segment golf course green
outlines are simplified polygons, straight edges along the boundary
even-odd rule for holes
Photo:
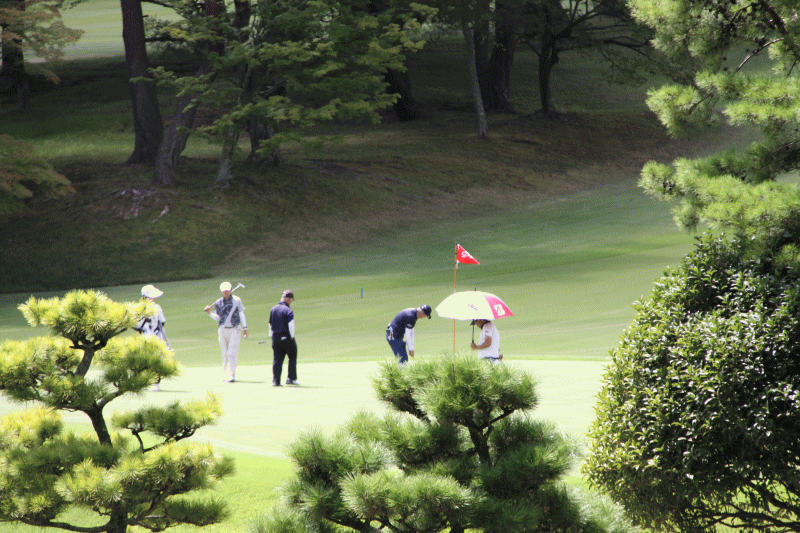
[[[185,366],[182,377],[162,384],[162,390],[113,402],[109,410],[126,410],[140,404],[161,404],[213,394],[221,398],[225,415],[213,426],[193,437],[237,458],[237,475],[217,488],[218,496],[231,502],[232,519],[204,531],[242,531],[277,495],[271,490],[292,470],[285,454],[285,445],[308,428],[334,429],[360,410],[384,410],[372,392],[371,379],[380,363],[391,359],[382,331],[397,311],[427,303],[434,307],[454,290],[454,241],[463,245],[481,264],[460,266],[457,271],[457,290],[483,290],[501,296],[515,314],[497,321],[505,364],[517,366],[536,376],[540,403],[533,415],[580,441],[593,418],[593,404],[610,350],[633,317],[632,303],[649,292],[654,279],[691,249],[693,238],[674,227],[667,207],[645,196],[635,185],[635,175],[627,180],[498,212],[476,212],[474,217],[411,227],[392,243],[379,241],[345,250],[262,266],[256,261],[217,279],[166,283],[152,282],[166,293],[159,300],[167,318],[166,330],[179,361]],[[219,296],[218,284],[224,280],[245,285],[236,292],[245,302],[250,337],[242,342],[236,383],[223,383],[215,324],[202,310]],[[271,352],[267,329],[268,312],[286,288],[294,290],[301,387],[271,387]],[[434,311],[432,319],[417,322],[416,358],[438,357],[453,351],[467,351],[472,332],[468,323],[442,318]],[[18,308],[31,294],[0,294],[0,338],[21,339],[48,332],[28,327]],[[105,287],[101,290],[117,301],[138,299],[140,286]],[[68,414],[65,422],[90,427],[78,414]],[[3,402],[0,409],[3,414],[25,406]]]

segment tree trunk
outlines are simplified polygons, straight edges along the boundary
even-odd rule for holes
[[[477,116],[478,124],[478,137],[483,138],[488,138],[486,117],[485,113],[476,63],[476,57],[475,42],[472,30],[466,21],[462,21],[462,32],[464,36],[467,48],[470,74],[470,80],[474,104]]]
[[[549,117],[557,115],[552,106],[550,80],[553,67],[558,61],[558,51],[554,41],[550,41],[545,44],[539,56],[538,68],[539,74],[539,86],[541,110],[539,112],[541,115]]]
[[[391,94],[395,93],[399,95],[398,100],[394,103],[393,109],[399,121],[411,121],[417,119],[421,116],[417,103],[412,96],[411,91],[411,79],[408,71],[389,70],[385,75],[385,79],[388,84],[387,92]]]
[[[249,25],[252,13],[252,9],[249,0],[234,0],[234,20],[232,25],[236,28],[241,29],[246,27]]]
[[[258,152],[261,140],[270,138],[267,127],[263,120],[257,116],[253,116],[248,121],[246,129],[250,140],[250,151],[244,163],[257,166],[262,164],[266,161]]]
[[[516,36],[514,30],[514,15],[508,7],[498,1],[497,8],[497,17],[495,35],[495,44],[488,65],[488,71],[487,90],[484,97],[484,102],[488,110],[507,112],[513,112],[513,107],[510,100],[510,74],[514,59],[516,44]]]
[[[112,447],[112,440],[102,413],[101,408],[95,408],[85,411],[84,411],[90,420],[97,436],[100,444],[107,446]]]
[[[246,159],[246,163],[258,165],[264,163],[267,159],[257,152],[261,147],[261,140],[268,140],[274,136],[274,126],[266,121],[258,117],[253,117],[250,121],[247,130],[250,136],[251,152]],[[279,147],[277,146],[272,149],[270,159],[272,164],[277,167],[284,165],[285,161]]]
[[[30,109],[30,88],[24,64],[24,54],[22,49],[15,46],[3,46],[2,61],[2,71],[0,71],[0,77],[4,86],[7,86],[12,92],[16,94],[17,104],[17,108],[22,111],[26,111]]]
[[[488,467],[492,465],[491,458],[491,454],[488,442],[488,438],[487,435],[477,428],[467,425],[467,429],[481,465]]]
[[[480,90],[485,108],[485,100],[489,85],[489,35],[490,31],[488,22],[472,27],[474,48],[474,62]]]
[[[126,164],[153,164],[163,136],[163,124],[156,93],[155,84],[151,81],[130,82],[130,79],[149,76],[149,63],[146,50],[141,0],[120,0],[122,16],[122,32],[131,97],[135,137],[134,149]]]
[[[177,100],[171,119],[165,130],[164,135],[158,149],[154,169],[153,183],[162,186],[171,186],[175,184],[175,178],[178,159],[185,147],[196,117],[197,107],[193,101],[196,95],[193,93],[184,95]],[[195,74],[196,78],[213,72],[213,66],[210,61],[206,61]]]
[[[215,188],[228,188],[233,180],[232,171],[231,172],[233,155],[239,138],[239,134],[235,125],[227,128],[224,136],[217,177],[213,186]]]
[[[105,446],[113,447],[113,443],[105,420],[102,412],[102,408],[94,406],[94,408],[84,411],[89,418],[91,422],[98,439],[99,443]],[[109,519],[105,526],[105,533],[126,533],[128,524],[127,521],[127,513],[124,507],[118,501],[110,504],[109,515]]]
[[[95,346],[88,344],[92,341],[84,340],[85,344],[83,348],[84,354],[82,359],[75,371],[75,374],[79,376],[84,377],[90,368],[93,361],[93,358],[97,350]]]
[[[22,111],[30,110],[30,88],[24,64],[24,55],[21,39],[12,39],[13,44],[8,43],[2,46],[2,67],[0,70],[0,80],[4,86],[7,86],[12,92],[16,93],[17,101],[17,108]],[[9,9],[25,11],[26,7],[26,3],[22,0],[18,0],[15,5]],[[0,30],[7,31],[4,25]]]
[[[127,533],[128,529],[127,518],[127,514],[122,506],[118,503],[114,503],[110,513],[106,531],[108,533]]]
[[[194,93],[188,93],[180,97],[176,103],[171,120],[165,131],[164,136],[158,148],[154,169],[153,184],[165,186],[174,186],[178,159],[185,147],[196,117],[197,105],[194,101],[198,95]],[[204,13],[206,17],[217,18],[224,10],[224,4],[219,0],[207,0],[204,5]],[[206,59],[194,76],[199,77],[214,73],[210,82],[216,77],[211,59]],[[208,51],[222,55],[224,51],[224,41],[220,38],[208,42]]]

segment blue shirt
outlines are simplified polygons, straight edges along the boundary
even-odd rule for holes
[[[288,303],[281,301],[271,309],[270,314],[269,323],[274,337],[291,337],[291,333],[289,327],[289,323],[294,319],[293,312]]]
[[[417,308],[410,308],[404,310],[397,314],[388,327],[392,332],[394,339],[401,340],[404,338],[406,329],[413,329],[418,319]]]

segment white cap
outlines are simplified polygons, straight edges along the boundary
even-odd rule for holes
[[[220,284],[220,291],[230,291],[232,290],[232,286],[231,283],[226,281]]]
[[[153,298],[157,298],[163,295],[163,292],[152,285],[145,285],[141,290],[141,294],[146,297]]]

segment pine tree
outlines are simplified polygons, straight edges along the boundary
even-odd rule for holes
[[[144,408],[136,412],[112,416],[112,423],[119,430],[127,430],[133,438],[109,429],[104,408],[123,395],[140,393],[158,381],[178,375],[179,368],[166,344],[154,337],[119,336],[154,311],[150,302],[118,303],[97,291],[73,291],[61,298],[41,299],[31,298],[19,308],[31,326],[49,327],[53,335],[21,341],[6,341],[0,344],[0,393],[17,402],[37,402],[38,406],[4,417],[0,423],[0,521],[79,531],[125,533],[130,524],[157,531],[182,523],[204,525],[222,520],[227,514],[224,503],[179,497],[185,494],[212,486],[214,482],[234,472],[231,459],[216,454],[209,445],[196,445],[180,442],[221,414],[215,397],[181,406],[177,403],[164,408]],[[59,411],[84,413],[91,422],[93,433],[80,433],[65,430]],[[98,517],[90,517],[92,527],[65,521],[65,512],[75,507]]]
[[[744,138],[754,138],[754,142],[744,147],[731,146],[705,157],[694,159],[680,158],[668,166],[652,161],[643,168],[641,186],[658,197],[680,201],[674,212],[679,225],[690,229],[700,225],[726,229],[786,248],[790,255],[796,256],[800,240],[800,191],[790,178],[800,167],[800,80],[796,66],[800,58],[796,3],[770,0],[757,2],[704,0],[689,2],[674,0],[632,0],[631,7],[636,18],[655,32],[654,46],[677,61],[694,63],[696,70],[695,76],[684,84],[668,84],[649,93],[648,104],[671,133],[678,134],[699,126],[715,125],[723,120],[740,129]]]
[[[584,511],[579,499],[560,482],[577,457],[575,447],[555,431],[551,425],[531,420],[526,413],[538,404],[532,376],[504,365],[492,366],[474,357],[444,357],[418,361],[401,369],[393,362],[384,364],[374,384],[379,398],[396,412],[383,418],[361,412],[333,436],[311,431],[294,443],[290,453],[299,470],[283,489],[284,503],[254,527],[258,533],[333,531],[436,533],[444,531],[529,532],[539,531],[602,532],[608,530],[600,519]]]

